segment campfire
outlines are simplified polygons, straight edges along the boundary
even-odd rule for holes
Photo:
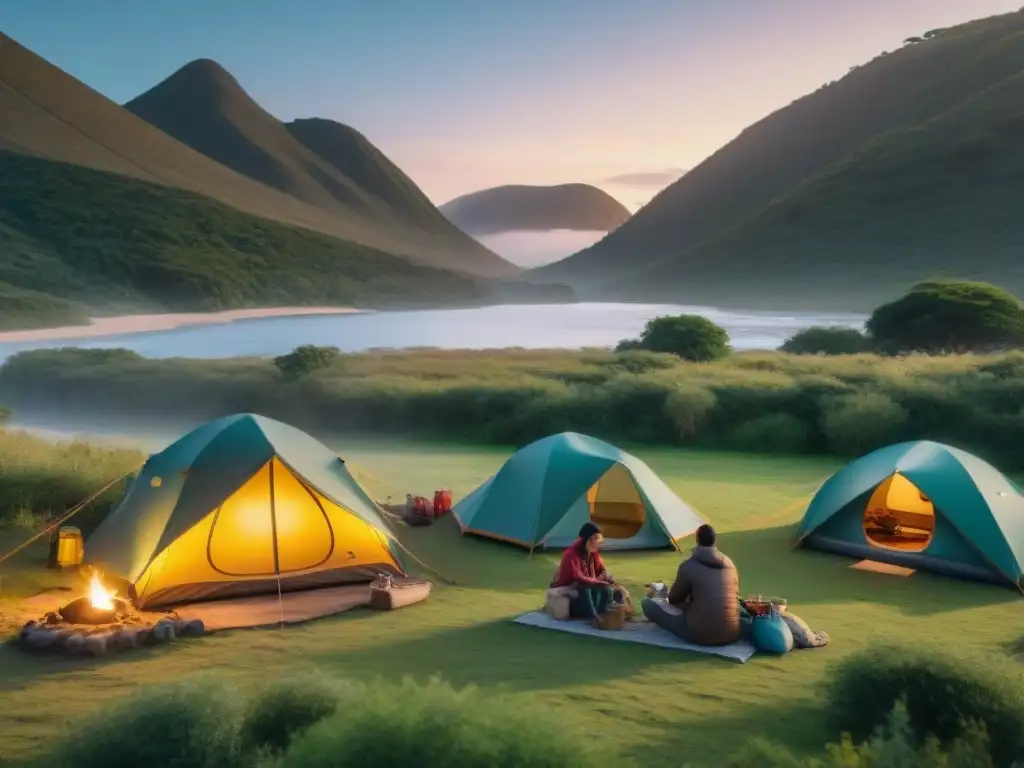
[[[159,615],[144,616],[136,611],[130,602],[117,596],[116,591],[107,587],[98,571],[93,570],[90,576],[86,593],[68,602],[58,609],[48,613],[40,619],[27,622],[18,636],[22,647],[34,651],[62,652],[77,655],[101,656],[113,651],[173,641],[180,636],[192,636],[204,634],[205,628],[201,620],[185,621],[171,610]]]
[[[119,614],[124,614],[128,609],[128,603],[124,600],[116,597],[116,592],[106,588],[102,581],[99,572],[94,570],[91,576],[87,594],[72,600],[59,609],[58,613],[63,620],[71,624],[101,625],[113,622],[117,619]]]

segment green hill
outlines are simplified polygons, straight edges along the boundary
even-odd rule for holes
[[[445,218],[414,183],[363,136],[350,127],[328,120],[314,119],[285,124],[255,102],[232,75],[214,61],[203,59],[188,63],[160,83],[124,105],[125,109],[218,163],[267,186],[368,229],[386,232],[389,244],[365,241],[435,266],[495,277],[517,273],[517,269],[466,235]]]
[[[1010,178],[1017,160],[1018,76],[1024,69],[1024,13],[1012,13],[947,29],[935,38],[881,56],[758,122],[665,190],[602,242],[565,260],[529,273],[531,279],[564,279],[585,294],[617,298],[789,306],[862,308],[892,295],[916,280],[941,274],[989,280],[1020,291],[1019,259],[1011,255],[1024,230],[1014,213],[1019,206]]]
[[[7,292],[15,291],[29,325],[56,325],[76,320],[74,301],[112,311],[197,311],[258,306],[309,305],[410,306],[425,303],[474,303],[486,296],[487,285],[478,279],[412,263],[405,259],[311,231],[243,213],[224,204],[196,194],[111,173],[0,151],[0,303],[0,316],[6,313]],[[16,325],[12,317],[0,321],[9,327]]]
[[[414,215],[404,223],[391,215],[375,216],[331,196],[327,187],[341,195],[346,188],[353,200],[365,199],[372,192],[360,187],[294,139],[286,127],[249,99],[230,75],[211,62],[197,62],[184,68],[188,77],[164,81],[174,99],[166,99],[160,86],[136,100],[136,109],[143,98],[155,115],[162,104],[176,110],[178,117],[168,121],[177,129],[191,121],[210,130],[213,138],[252,163],[243,170],[266,166],[265,174],[240,172],[196,150],[125,109],[0,33],[0,149],[110,172],[207,196],[243,212],[327,234],[358,246],[403,256],[431,266],[492,277],[516,274],[520,271],[447,223],[434,208],[434,226],[425,228]],[[286,182],[274,183],[275,168],[296,171]],[[391,165],[388,171],[400,186],[405,175]],[[222,114],[209,101],[226,98]],[[425,198],[410,200],[409,208],[423,207]],[[323,176],[323,186],[318,187],[313,178]],[[319,190],[321,205],[311,202]]]
[[[605,232],[613,230],[630,218],[629,210],[604,191],[587,184],[576,183],[550,186],[508,185],[486,189],[458,197],[441,206],[440,210],[464,231],[476,235],[491,235],[506,232],[567,230]]]

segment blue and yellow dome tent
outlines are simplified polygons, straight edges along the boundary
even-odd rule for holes
[[[1008,478],[983,460],[959,449],[931,441],[914,441],[881,448],[854,461],[828,479],[815,496],[799,526],[795,545],[961,578],[1024,587],[1024,496]]]
[[[693,533],[704,521],[641,460],[604,441],[578,433],[566,432],[543,438],[517,451],[497,473],[456,504],[452,511],[463,532],[520,545],[529,549],[566,547],[574,540],[580,527],[590,519],[603,528],[606,549],[644,549],[675,546],[677,541]]]
[[[85,548],[85,562],[129,584],[137,607],[150,607],[215,598],[262,594],[371,580],[379,573],[405,575],[396,535],[373,502],[348,471],[344,461],[316,439],[288,425],[258,415],[242,414],[225,417],[196,428],[162,451],[150,457],[123,500],[88,539]]]

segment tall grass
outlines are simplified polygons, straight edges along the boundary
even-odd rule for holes
[[[28,527],[34,527],[47,519],[61,514],[90,497],[109,483],[141,466],[145,456],[136,450],[101,447],[80,441],[54,442],[26,432],[0,429],[0,523],[18,523]],[[115,484],[74,518],[74,523],[87,529],[102,517],[124,492],[124,481]]]
[[[521,444],[559,430],[574,430],[620,441],[788,453],[858,454],[890,442],[908,439],[938,439],[972,450],[1008,470],[1024,468],[1024,354],[886,358],[866,354],[837,357],[791,356],[779,353],[745,353],[707,364],[684,363],[673,357],[645,352],[500,350],[496,351],[382,351],[340,356],[322,370],[297,379],[283,378],[269,359],[148,360],[126,350],[71,350],[30,351],[11,357],[0,369],[0,401],[23,413],[44,409],[49,416],[84,412],[129,419],[205,419],[241,411],[255,411],[316,431],[423,434],[473,441]]]

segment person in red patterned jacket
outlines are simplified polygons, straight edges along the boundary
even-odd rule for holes
[[[577,595],[570,600],[570,617],[588,619],[599,629],[603,624],[603,614],[615,598],[615,581],[606,569],[599,552],[603,536],[599,527],[590,521],[581,527],[577,540],[564,551],[551,587],[572,587]]]

